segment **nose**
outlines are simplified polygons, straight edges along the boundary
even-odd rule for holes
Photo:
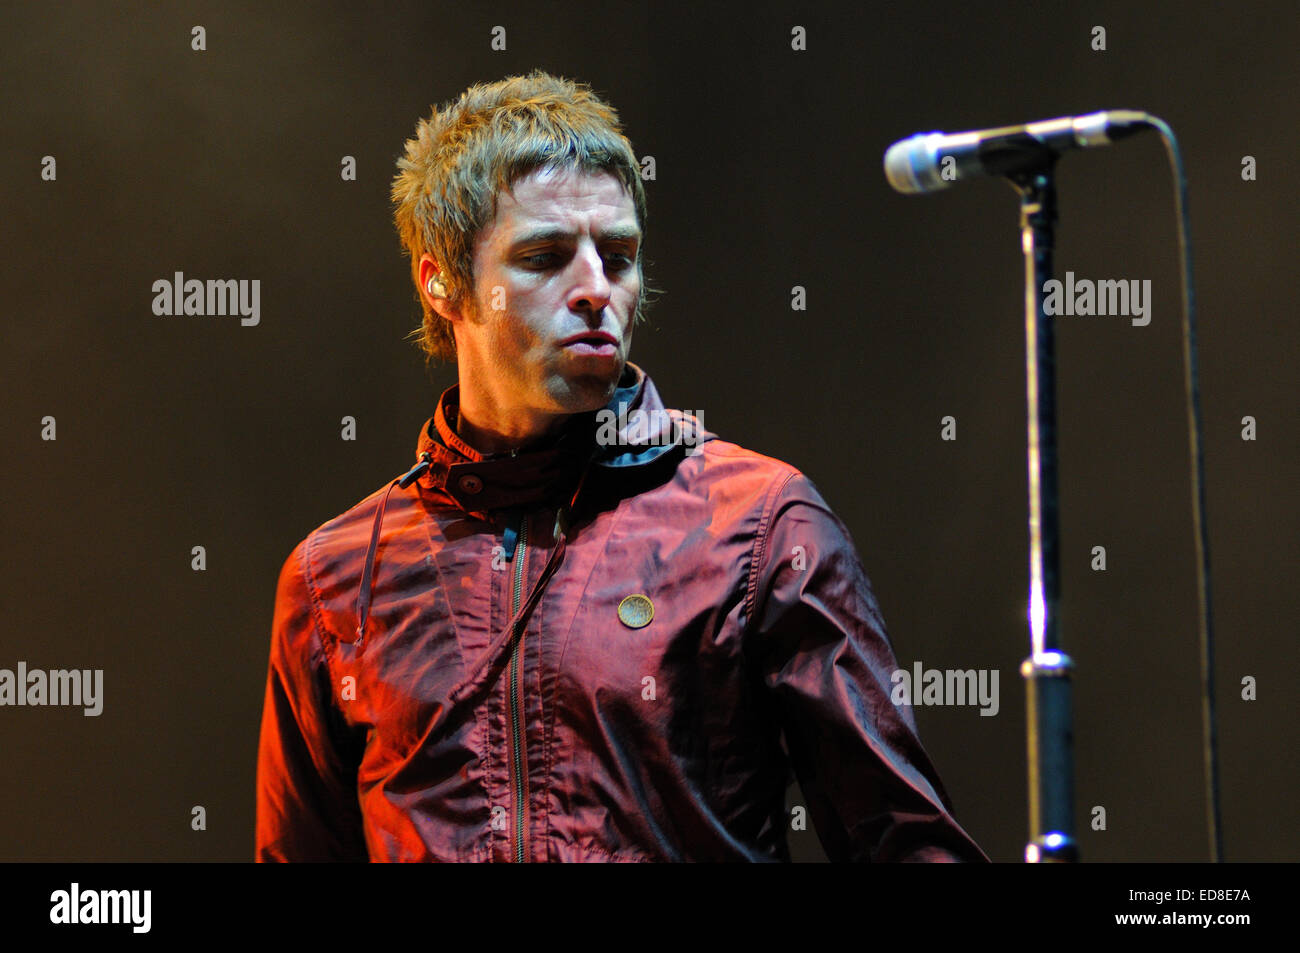
[[[604,261],[595,245],[591,243],[584,243],[575,255],[571,263],[572,273],[572,282],[568,298],[568,306],[575,312],[588,311],[598,316],[610,302],[611,286],[605,271]]]

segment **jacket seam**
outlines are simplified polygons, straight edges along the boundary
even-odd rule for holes
[[[479,777],[478,785],[486,802],[489,816],[486,839],[483,843],[468,849],[481,853],[480,862],[494,862],[494,837],[490,822],[492,804],[491,785],[492,762],[490,717],[487,704],[481,703],[474,706],[471,713],[473,720],[467,727],[465,744],[473,751],[476,758]],[[462,671],[467,671],[470,660],[464,649],[453,599],[453,589],[446,584],[438,557],[446,543],[445,537],[439,545],[435,543],[430,523],[439,525],[440,536],[442,532],[441,526],[432,519],[421,495],[417,491],[415,505],[421,510],[419,521],[427,544],[426,565],[432,572],[435,582],[447,605],[447,619]],[[489,632],[493,631],[491,616],[493,602],[489,594]],[[463,511],[456,507],[446,507],[459,513]],[[495,524],[493,523],[493,538],[495,541]]]
[[[330,684],[333,685],[332,652],[322,634],[326,629],[323,616],[323,607],[315,584],[311,567],[311,555],[316,546],[315,533],[309,535],[301,552],[300,559],[302,575],[308,592],[311,605],[312,625],[312,633],[325,660],[330,677]]]
[[[584,851],[588,857],[593,854],[603,855],[606,860],[601,862],[630,862],[641,863],[654,862],[654,858],[642,851],[634,849],[609,850],[595,845],[584,847],[575,844],[579,850]]]
[[[299,559],[304,584],[307,590],[311,604],[313,651],[318,653],[324,664],[328,688],[323,702],[333,710],[346,725],[354,724],[338,703],[335,694],[335,686],[339,684],[335,668],[336,661],[330,640],[325,639],[322,606],[312,572],[310,555],[316,544],[315,533],[308,536]],[[354,794],[357,799],[357,808],[361,811],[358,764],[358,773],[354,780]],[[369,850],[368,838],[365,832],[365,818],[362,810],[362,836],[366,841]],[[331,744],[338,744],[325,724],[326,734],[330,736]]]
[[[766,555],[771,523],[776,501],[789,483],[800,473],[797,469],[792,471],[772,481],[763,501],[759,522],[750,556],[750,562],[744,606],[745,618],[744,630],[749,631],[755,623],[754,616],[758,582],[762,561]]]

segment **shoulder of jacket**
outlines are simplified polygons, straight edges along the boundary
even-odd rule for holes
[[[300,572],[313,606],[317,624],[324,633],[338,637],[341,632],[349,631],[376,511],[388,488],[386,484],[310,532],[296,545],[286,561],[284,572]],[[403,508],[410,505],[416,492],[414,488],[406,489],[394,488],[388,499],[383,523],[388,526],[390,517],[398,516]]]
[[[386,486],[369,494],[342,512],[311,530],[300,542],[297,548],[305,551],[309,556],[328,553],[346,545],[354,534],[363,526],[368,534],[376,510],[386,490]],[[401,491],[395,489],[387,506],[392,509]]]
[[[727,462],[737,466],[743,466],[759,470],[766,469],[776,472],[783,470],[797,470],[791,464],[720,438],[715,438],[703,442],[693,449],[694,453],[688,453],[686,458],[703,457],[709,463],[720,464]]]
[[[707,482],[724,481],[732,487],[745,486],[764,496],[777,492],[793,482],[807,482],[808,478],[795,466],[787,462],[721,439],[712,439],[701,444],[685,457],[679,465],[688,479]]]
[[[796,506],[821,512],[819,522],[832,524],[847,536],[848,532],[813,480],[793,464],[725,441],[713,440],[699,446],[696,475],[687,477],[688,484],[694,483],[704,495],[725,500],[732,505],[737,505],[755,521],[755,554],[761,556],[774,525]]]

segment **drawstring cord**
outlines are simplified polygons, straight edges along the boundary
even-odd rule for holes
[[[556,527],[556,544],[541,575],[523,605],[519,607],[514,616],[452,692],[450,698],[452,706],[459,704],[482,684],[486,669],[501,656],[504,648],[511,648],[522,631],[522,625],[539,599],[543,589],[562,561],[566,547],[570,518],[598,450],[590,454],[568,505],[557,512]],[[383,516],[391,490],[395,487],[405,488],[431,466],[431,454],[426,451],[419,462],[406,473],[389,484],[377,508],[367,551],[357,605],[358,621],[355,644],[359,653],[363,648],[365,632],[370,606],[374,564]]]
[[[377,509],[368,546],[357,606],[358,623],[355,644],[358,651],[362,650],[366,623],[370,607],[373,570],[382,520],[389,495],[394,487],[406,488],[420,475],[431,466],[432,458],[431,453],[427,451],[421,455],[420,461],[402,476],[390,482]]]
[[[523,605],[519,607],[514,616],[457,686],[453,689],[449,697],[452,706],[458,705],[473,692],[483,686],[484,675],[494,661],[499,661],[507,647],[513,649],[514,644],[522,633],[523,624],[539,599],[543,589],[562,561],[566,547],[570,517],[596,454],[594,451],[585,464],[576,488],[568,504],[557,512],[556,529],[556,544],[541,575]]]

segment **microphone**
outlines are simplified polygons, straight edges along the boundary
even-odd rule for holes
[[[956,134],[920,133],[892,144],[884,155],[884,170],[891,187],[904,194],[932,192],[947,187],[956,181],[983,175],[1009,175],[1048,167],[1059,154],[1070,149],[1106,145],[1148,127],[1151,117],[1145,112],[1130,110],[1111,110],[1075,117],[1064,117],[1025,124]]]

